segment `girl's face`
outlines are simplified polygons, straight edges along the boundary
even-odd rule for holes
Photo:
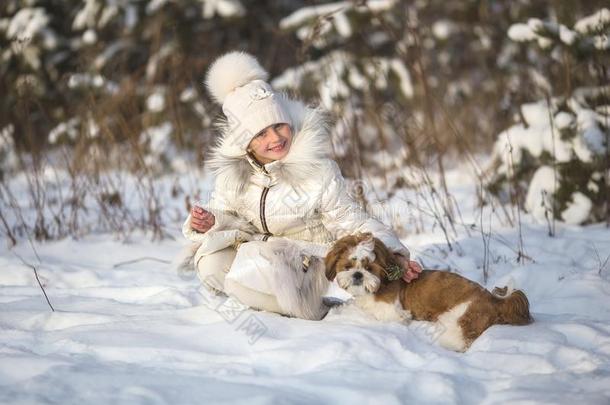
[[[290,148],[293,134],[290,125],[283,123],[279,123],[267,127],[257,134],[251,141],[248,147],[252,152],[257,160],[263,165],[282,158],[286,156]]]

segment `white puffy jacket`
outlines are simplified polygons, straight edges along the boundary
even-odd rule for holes
[[[393,251],[409,257],[409,252],[389,227],[367,214],[349,194],[345,181],[336,162],[329,157],[331,150],[327,115],[319,109],[311,108],[298,101],[284,99],[284,103],[293,121],[293,141],[288,154],[282,159],[261,166],[249,156],[234,158],[222,153],[227,144],[223,140],[215,147],[209,166],[216,175],[215,188],[209,201],[204,207],[215,215],[215,224],[207,233],[200,233],[192,229],[190,215],[181,229],[185,237],[201,244],[195,256],[195,264],[202,257],[234,244],[247,241],[267,240],[271,237],[280,237],[307,242],[313,253],[323,257],[333,241],[347,234],[368,231],[380,239]]]

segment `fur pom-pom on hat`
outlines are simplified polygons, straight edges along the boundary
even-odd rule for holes
[[[256,58],[249,54],[241,51],[233,51],[223,55],[213,62],[208,72],[205,83],[211,95],[218,103],[222,105],[227,95],[238,87],[242,86],[254,80],[261,80],[266,81],[268,77],[268,73],[259,63]]]

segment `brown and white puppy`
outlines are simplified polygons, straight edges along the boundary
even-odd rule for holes
[[[403,321],[416,320],[436,322],[439,330],[438,343],[449,350],[465,351],[477,337],[481,335],[487,328],[495,324],[525,325],[532,321],[529,311],[529,303],[524,293],[518,290],[512,291],[497,288],[491,293],[478,284],[453,273],[442,271],[424,270],[415,281],[408,283],[400,277],[394,280],[389,269],[398,264],[393,255],[381,241],[368,233],[342,237],[332,247],[325,258],[326,276],[331,281],[336,277],[338,285],[353,295],[357,306],[381,321]]]

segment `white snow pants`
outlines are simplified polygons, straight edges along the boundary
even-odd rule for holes
[[[248,288],[230,279],[224,279],[229,270],[238,251],[231,246],[200,258],[197,264],[197,270],[199,278],[204,285],[217,294],[224,293],[237,299],[243,304],[255,309],[283,314],[282,310],[279,306],[277,300],[273,295],[267,294]]]

